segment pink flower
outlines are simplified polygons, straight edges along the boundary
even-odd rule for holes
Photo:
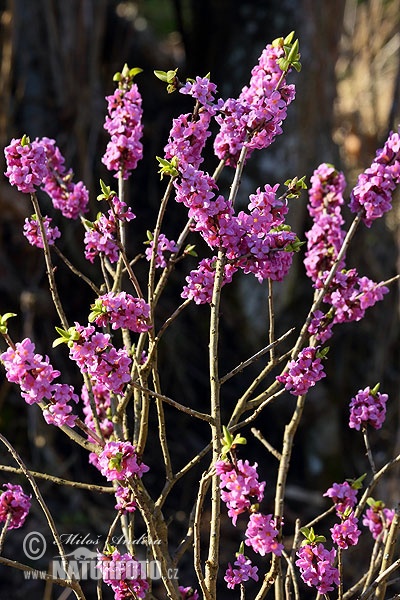
[[[276,522],[271,514],[264,515],[260,513],[252,513],[245,533],[246,537],[245,544],[252,547],[254,551],[258,553],[262,556],[271,552],[278,556],[281,556],[284,545],[278,541],[279,530],[276,527]]]
[[[145,598],[149,587],[148,581],[144,577],[141,570],[141,563],[134,558],[131,554],[127,553],[121,555],[116,549],[110,554],[98,554],[99,561],[96,566],[101,572],[104,583],[110,586],[114,592],[114,596],[115,600],[126,600],[135,598]]]
[[[21,389],[21,395],[25,400],[29,404],[37,403],[44,399],[51,400],[54,388],[53,380],[59,376],[60,372],[52,367],[47,356],[44,358],[39,354],[35,353],[35,345],[29,338],[25,338],[22,342],[17,342],[14,349],[9,347],[7,351],[0,355],[0,359],[3,363],[6,370],[6,376],[9,382],[18,384]]]
[[[253,566],[251,560],[242,554],[238,554],[236,560],[234,564],[237,568],[233,568],[229,562],[224,578],[227,583],[227,587],[230,589],[234,589],[235,586],[249,580],[250,578],[257,582],[258,580],[258,574],[257,576],[258,566]]]
[[[116,491],[115,495],[117,502],[115,509],[122,512],[122,513],[133,512],[136,510],[137,506],[136,502],[134,498],[133,493],[128,487],[119,486]]]
[[[395,511],[391,509],[385,508],[383,502],[377,501],[371,507],[367,509],[363,518],[363,525],[367,526],[375,540],[381,536],[382,532],[388,530],[393,519]]]
[[[388,398],[388,394],[381,394],[380,392],[371,390],[369,386],[363,390],[359,390],[355,397],[351,399],[350,406],[350,412],[349,427],[358,430],[369,425],[375,429],[380,429],[384,422],[386,414],[386,403]]]
[[[22,487],[19,485],[15,485],[8,483],[2,486],[7,489],[0,496],[0,522],[6,522],[10,516],[10,521],[8,525],[8,529],[16,529],[21,527],[24,523],[30,509],[31,503],[31,496],[24,493]]]
[[[321,595],[333,590],[335,585],[339,586],[339,574],[337,569],[334,565],[336,554],[335,548],[329,551],[320,543],[315,545],[307,544],[303,545],[297,552],[298,560],[294,563],[299,567],[302,579],[307,586],[311,587],[315,587]]]
[[[131,79],[126,78],[124,85],[115,90],[114,94],[107,97],[109,114],[106,118],[104,127],[111,137],[102,161],[110,171],[116,171],[116,178],[121,171],[123,179],[128,179],[131,173],[136,167],[143,154],[143,149],[141,138],[143,133],[142,118],[142,99],[137,86]]]
[[[72,180],[73,176],[72,170],[66,170],[64,163],[65,160],[56,144],[55,140],[44,137],[36,140],[38,144],[42,145],[45,151],[48,169],[48,173],[44,179],[41,188],[48,194],[52,201],[54,208],[60,210],[63,216],[70,219],[76,219],[87,210],[89,199],[88,191],[83,182],[74,183]]]
[[[347,549],[349,546],[353,546],[357,544],[359,537],[361,533],[357,526],[358,520],[353,514],[351,514],[340,523],[335,524],[330,530],[331,532],[333,542],[343,549]]]
[[[342,515],[348,507],[352,508],[355,506],[357,498],[357,489],[355,489],[346,481],[343,483],[333,483],[332,487],[327,490],[323,495],[331,498],[335,505],[337,515]]]
[[[220,127],[220,131],[215,138],[214,147],[215,154],[229,165],[235,167],[241,150],[249,133],[251,138],[247,140],[248,157],[253,150],[268,147],[274,140],[276,136],[282,133],[282,123],[286,116],[287,107],[295,97],[294,86],[286,84],[285,80],[281,81],[282,71],[278,64],[278,60],[283,54],[283,49],[268,45],[261,54],[257,65],[253,68],[249,86],[244,87],[238,99],[229,98],[221,108],[221,114],[215,117]],[[279,90],[275,89],[280,81]]]
[[[261,502],[264,494],[265,482],[258,482],[257,463],[251,466],[248,461],[238,460],[235,465],[222,461],[216,461],[215,466],[216,472],[220,477],[221,498],[226,504],[228,508],[228,514],[235,526],[236,524],[238,515],[248,511],[254,501]]]
[[[62,426],[66,425],[74,428],[77,415],[72,414],[72,408],[69,404],[70,400],[76,403],[78,402],[78,396],[75,394],[72,386],[65,384],[55,384],[53,388],[53,393],[52,402],[47,405],[46,409],[44,409],[43,414],[44,418],[48,424],[52,424],[56,426]]]
[[[143,298],[136,298],[125,292],[116,293],[110,292],[99,297],[92,307],[93,311],[89,320],[94,320],[98,326],[103,327],[110,324],[113,329],[125,328],[135,332],[143,332],[148,331],[151,327],[149,320],[150,312],[150,308]]]
[[[102,474],[106,477],[108,481],[119,480],[134,476],[141,478],[143,474],[149,470],[149,467],[143,463],[139,462],[135,449],[129,442],[113,442],[108,441],[99,455],[99,467]]]
[[[156,268],[164,268],[168,265],[165,257],[165,253],[168,252],[171,254],[178,251],[178,246],[174,240],[168,240],[165,235],[161,233],[158,237],[157,250],[156,252],[155,265]],[[152,254],[154,245],[154,241],[151,241],[148,248],[146,249],[145,254],[147,260],[150,261]]]
[[[277,380],[285,385],[285,389],[290,391],[292,395],[302,395],[306,394],[310,387],[314,386],[316,382],[326,376],[323,369],[321,358],[317,358],[317,349],[312,347],[307,347],[299,352],[297,359],[289,362],[287,372],[282,375],[276,377]]]
[[[181,595],[182,600],[199,600],[199,596],[198,591],[189,586],[188,587],[180,586],[179,587],[179,591]]]
[[[15,185],[20,192],[27,193],[34,193],[36,187],[40,186],[48,173],[45,151],[42,145],[36,141],[30,143],[25,136],[21,139],[12,139],[10,145],[6,147],[4,151],[7,165],[7,169],[5,173],[9,180],[11,185]]]
[[[35,246],[39,248],[43,248],[43,241],[40,230],[39,223],[35,215],[30,219],[26,217],[23,232],[23,233],[31,245]],[[43,224],[47,241],[49,245],[53,245],[56,239],[60,237],[61,234],[57,226],[51,227],[52,218],[45,216],[43,218]]]
[[[357,184],[353,189],[349,206],[351,211],[357,213],[362,210],[362,217],[366,226],[370,227],[374,220],[381,217],[384,213],[391,209],[391,205],[392,195],[400,180],[399,174],[400,170],[400,138],[399,133],[391,133],[388,138],[383,148],[377,151],[376,156],[370,167],[363,173],[359,175]]]

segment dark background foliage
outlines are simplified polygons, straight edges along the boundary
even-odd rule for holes
[[[247,0],[242,2],[201,0],[1,0],[0,5],[0,146],[21,135],[54,137],[78,179],[84,180],[91,193],[91,217],[97,213],[98,178],[113,182],[100,160],[107,142],[103,126],[106,107],[104,96],[115,88],[111,78],[125,63],[145,69],[137,79],[144,102],[144,156],[129,185],[129,199],[137,218],[128,242],[131,255],[143,252],[144,230],[152,228],[163,187],[155,176],[155,155],[161,155],[173,117],[190,109],[187,98],[178,94],[168,95],[152,70],[178,67],[182,79],[210,73],[223,98],[238,95],[266,43],[295,29],[300,41],[303,71],[290,77],[297,87],[297,99],[290,107],[283,134],[270,149],[249,161],[238,201],[243,202],[258,186],[312,173],[321,162],[330,162],[344,170],[350,185],[399,121],[399,18],[396,0],[316,2],[312,0]],[[332,341],[327,368],[328,377],[312,390],[296,445],[287,498],[288,528],[297,516],[310,517],[322,508],[320,494],[334,481],[357,476],[368,469],[360,436],[348,430],[348,402],[357,390],[381,380],[381,390],[390,394],[387,425],[371,442],[380,465],[399,452],[399,327],[398,290],[393,285],[390,296],[369,312],[363,322],[339,327]],[[32,336],[40,352],[51,354],[52,363],[63,371],[63,380],[81,385],[65,351],[50,350],[57,318],[48,295],[43,257],[21,234],[23,220],[32,211],[27,199],[10,187],[3,176],[0,180],[0,313],[11,311],[19,313],[9,328],[14,341]],[[0,377],[0,426],[31,468],[82,481],[101,482],[93,467],[87,467],[86,456],[53,428],[44,426],[41,416],[23,403],[16,389]],[[192,307],[167,334],[161,353],[163,391],[200,409],[207,405],[207,309]],[[268,325],[265,287],[240,276],[223,295],[222,369],[228,370],[266,344]],[[358,231],[347,263],[377,281],[391,277],[399,270],[399,205],[397,197],[393,212],[370,229]],[[42,483],[41,488],[63,531],[89,531],[104,535],[110,519],[111,499]],[[298,256],[287,280],[276,288],[277,334],[301,323],[313,294]],[[177,467],[203,447],[209,431],[172,412],[168,417],[170,441]],[[57,277],[69,320],[85,322],[92,294],[58,265]],[[201,468],[185,481],[167,508],[177,540],[184,531]],[[271,443],[278,446],[293,403],[289,397],[254,423]],[[44,584],[23,582],[21,574],[1,567],[0,598],[21,598],[31,589],[41,599]],[[60,247],[84,272],[96,276],[81,255],[82,232],[79,223],[64,229]],[[274,459],[244,430],[250,442],[245,456],[260,463],[261,476],[268,481],[267,504],[273,492]],[[163,304],[160,320],[175,310],[187,265],[176,272]],[[227,408],[257,372],[257,364],[224,388],[224,402]],[[301,239],[309,225],[305,196],[292,208],[291,223]],[[37,508],[28,526],[8,540],[16,558],[23,559],[19,546],[27,528],[44,530],[43,518]],[[398,500],[398,471],[380,486],[379,493],[389,506]],[[150,487],[159,490],[156,444],[149,444],[146,460],[153,468],[147,479]],[[179,206],[167,217],[165,234],[176,238],[185,217]],[[234,552],[238,543],[237,533],[227,525],[225,535]],[[205,160],[210,172],[215,164],[210,154]],[[4,172],[4,153],[0,155],[0,171]],[[10,462],[1,450],[1,463]],[[221,184],[230,185],[226,175]]]

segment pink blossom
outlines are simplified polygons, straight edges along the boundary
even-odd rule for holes
[[[349,482],[346,481],[342,483],[334,483],[323,495],[331,498],[335,505],[337,515],[342,515],[346,510],[348,508],[352,508],[355,506],[357,499],[357,490],[351,486]]]
[[[307,347],[299,352],[297,359],[289,362],[287,371],[282,375],[276,377],[277,380],[285,385],[285,389],[290,391],[292,395],[302,395],[306,394],[310,387],[314,386],[316,382],[325,377],[321,360],[322,359],[317,357],[317,348]]]
[[[56,426],[62,426],[66,425],[74,428],[77,415],[72,414],[72,408],[69,403],[72,401],[76,403],[78,402],[78,396],[74,393],[74,389],[72,386],[65,384],[55,384],[53,387],[53,395],[51,401],[44,410],[43,413],[44,418],[48,424],[52,424]]]
[[[321,278],[322,273],[329,271],[337,257],[346,233],[341,227],[345,221],[341,215],[341,208],[344,202],[343,194],[346,183],[343,174],[330,165],[323,163],[315,170],[311,180],[312,185],[309,191],[309,199],[308,210],[313,220],[313,224],[310,230],[306,233],[307,241],[307,251],[305,255],[304,264],[306,268],[307,275],[315,282]],[[345,266],[343,258],[338,268]]]
[[[253,566],[251,560],[242,554],[238,554],[233,568],[229,562],[224,578],[227,583],[227,587],[230,589],[234,589],[235,586],[249,580],[250,578],[257,582],[258,578],[257,571],[258,573],[258,566]]]
[[[215,117],[221,128],[215,139],[214,150],[218,158],[225,160],[228,165],[235,167],[242,147],[246,143],[249,156],[254,149],[266,148],[273,142],[276,136],[282,133],[282,123],[286,116],[286,108],[294,98],[294,86],[287,85],[285,80],[281,81],[282,71],[278,64],[278,60],[283,54],[283,49],[269,45],[264,50],[260,57],[257,65],[253,68],[249,86],[244,87],[238,99],[229,98],[221,108],[221,114]],[[279,91],[277,88],[279,82]]]
[[[121,554],[115,549],[111,554],[98,554],[98,559],[97,568],[101,571],[103,581],[113,589],[115,600],[126,600],[135,598],[145,598],[149,587],[148,581],[144,577],[141,571],[141,563],[138,561],[129,553]]]
[[[15,185],[20,192],[27,193],[34,193],[36,187],[40,186],[48,173],[45,151],[42,145],[36,141],[30,142],[25,137],[21,139],[12,139],[10,145],[6,147],[4,151],[7,165],[7,169],[5,173],[9,180],[11,185]]]
[[[265,482],[258,482],[257,463],[251,466],[248,461],[238,460],[235,465],[224,461],[216,461],[215,466],[216,472],[220,477],[221,498],[226,504],[228,508],[228,514],[235,526],[238,515],[249,510],[254,501],[261,502],[264,494]]]
[[[35,215],[31,218],[26,218],[23,229],[23,233],[31,245],[41,248],[44,248],[42,236],[40,230],[39,223]],[[56,239],[60,237],[61,234],[57,226],[51,227],[52,220],[49,216],[43,216],[43,224],[47,241],[49,245],[53,245]]]
[[[99,467],[102,474],[106,477],[108,481],[119,480],[134,476],[141,478],[143,474],[149,470],[149,467],[143,463],[139,462],[135,447],[128,442],[119,442],[107,441],[99,456]]]
[[[72,180],[73,176],[72,170],[66,170],[64,163],[65,161],[54,139],[45,138],[35,140],[44,147],[46,156],[48,171],[41,187],[50,197],[55,208],[61,211],[64,217],[71,219],[76,219],[82,214],[87,212],[89,199],[88,191],[83,182],[74,183]]]
[[[142,99],[138,89],[137,85],[130,80],[125,82],[125,85],[116,89],[113,95],[107,97],[109,114],[106,118],[104,127],[110,135],[111,139],[108,143],[106,151],[102,159],[102,161],[110,171],[115,171],[117,178],[119,171],[122,175],[123,179],[128,179],[131,173],[137,166],[143,155],[143,147],[141,139],[143,133],[142,118]]]
[[[294,563],[299,567],[302,579],[307,586],[311,587],[315,587],[321,595],[333,590],[335,585],[339,586],[339,575],[338,570],[334,565],[336,554],[335,548],[329,551],[321,543],[315,545],[307,544],[303,545],[297,552],[298,560]]]
[[[377,151],[375,158],[370,167],[363,173],[359,175],[357,184],[353,189],[349,206],[351,211],[357,213],[361,210],[363,221],[368,228],[374,221],[385,213],[391,209],[392,194],[400,181],[400,138],[399,133],[391,133],[385,143],[384,147]]]
[[[171,254],[178,251],[178,246],[174,240],[168,240],[166,236],[161,233],[158,237],[156,254],[155,263],[155,268],[165,268],[167,265],[167,261],[165,257],[165,253],[167,252]],[[153,253],[154,241],[150,241],[149,246],[145,252],[146,259],[150,262]]]
[[[91,314],[94,316],[88,320],[94,320],[98,326],[104,327],[110,324],[113,329],[125,328],[135,332],[144,332],[149,330],[151,326],[149,320],[150,312],[150,308],[143,298],[136,298],[125,292],[114,293],[110,292],[99,297],[92,307],[93,311]]]
[[[17,342],[14,348],[9,347],[7,351],[0,355],[0,359],[3,363],[6,370],[6,376],[8,381],[20,385],[22,398],[29,404],[37,403],[45,399],[51,400],[54,387],[52,381],[61,374],[58,370],[53,369],[47,356],[43,358],[42,355],[35,353],[35,345],[29,338],[25,338],[22,342]]]
[[[179,587],[179,591],[181,595],[182,600],[199,600],[199,596],[198,591],[189,586],[188,587],[180,586]]]
[[[358,430],[369,425],[375,429],[380,429],[384,422],[386,414],[386,403],[388,399],[388,395],[372,390],[371,390],[369,386],[363,390],[359,390],[355,397],[351,399],[350,406],[350,412],[349,427]]]
[[[358,538],[362,532],[357,528],[358,519],[353,515],[355,514],[351,514],[345,519],[343,519],[341,523],[337,523],[330,529],[332,537],[333,542],[343,549],[346,549],[350,546],[355,546],[358,542]]]
[[[24,523],[30,509],[31,503],[31,496],[24,493],[22,487],[19,485],[15,485],[8,483],[2,486],[7,490],[0,494],[0,522],[6,522],[9,517],[8,529],[16,529],[21,527]]]
[[[380,537],[383,531],[388,530],[395,514],[395,511],[384,507],[384,504],[380,502],[376,502],[374,505],[366,510],[362,523],[369,528],[373,538],[376,540]]]
[[[115,509],[122,512],[122,513],[133,512],[136,510],[137,506],[133,493],[128,487],[119,486],[116,491],[115,495],[117,502]]]
[[[258,553],[262,556],[271,552],[278,556],[281,556],[283,548],[283,544],[278,541],[279,532],[277,528],[275,519],[269,514],[265,515],[260,513],[252,513],[245,533],[246,539],[245,544],[252,547],[254,551]]]

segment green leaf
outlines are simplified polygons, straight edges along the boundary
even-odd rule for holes
[[[156,77],[162,81],[167,82],[167,73],[166,71],[158,70],[154,70],[154,74]]]
[[[25,134],[24,134],[21,139],[20,144],[23,147],[30,144],[30,137]]]
[[[321,349],[316,352],[316,357],[318,358],[325,359],[331,347],[327,346],[326,347]]]
[[[11,318],[17,316],[15,313],[9,313],[11,312],[7,313],[3,314],[5,315],[0,316],[0,333],[3,334],[7,334],[8,332],[7,322],[9,318]]]
[[[80,339],[80,335],[78,331],[77,331],[75,327],[71,327],[67,330],[57,327],[55,328],[60,337],[53,341],[52,347],[55,347],[63,343],[67,343],[68,347],[72,347],[73,343]]]
[[[371,395],[375,397],[376,396],[378,392],[380,387],[380,383],[377,383],[371,391]]]
[[[191,244],[189,244],[185,247],[184,252],[184,254],[189,255],[196,257],[198,256],[197,252],[195,250],[195,245]]]
[[[100,185],[102,192],[102,194],[97,195],[97,200],[99,201],[104,200],[108,201],[109,200],[116,196],[116,192],[112,191],[110,186],[107,186],[101,178],[100,180]]]
[[[159,163],[160,168],[159,171],[161,180],[165,174],[172,177],[178,177],[179,173],[176,167],[178,166],[178,158],[174,156],[170,161],[167,160],[160,157],[156,156],[156,158]]]
[[[363,485],[363,482],[366,476],[366,473],[365,473],[356,479],[347,479],[348,483],[350,483],[351,487],[356,490],[361,489]]]

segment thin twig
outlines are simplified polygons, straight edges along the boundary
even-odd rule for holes
[[[104,493],[114,493],[115,491],[113,487],[109,487],[68,480],[45,473],[29,470],[26,471],[33,477],[37,479],[42,479],[50,481],[57,484],[80,489],[84,489],[95,492]],[[0,471],[9,472],[19,474],[24,474],[24,471],[20,468],[18,468],[6,465],[0,465]]]
[[[101,291],[91,280],[75,267],[55,244],[51,247],[56,253],[59,257],[72,272],[81,279],[94,291],[97,296],[101,295]]]
[[[243,370],[248,366],[252,364],[264,355],[269,351],[276,347],[279,343],[288,337],[295,329],[294,327],[288,331],[277,339],[253,355],[247,360],[242,362],[220,379],[220,384],[223,384],[232,377]]]
[[[277,460],[281,460],[281,453],[276,450],[264,437],[258,429],[252,428],[251,427],[251,432],[254,436],[254,437],[260,441]]]

